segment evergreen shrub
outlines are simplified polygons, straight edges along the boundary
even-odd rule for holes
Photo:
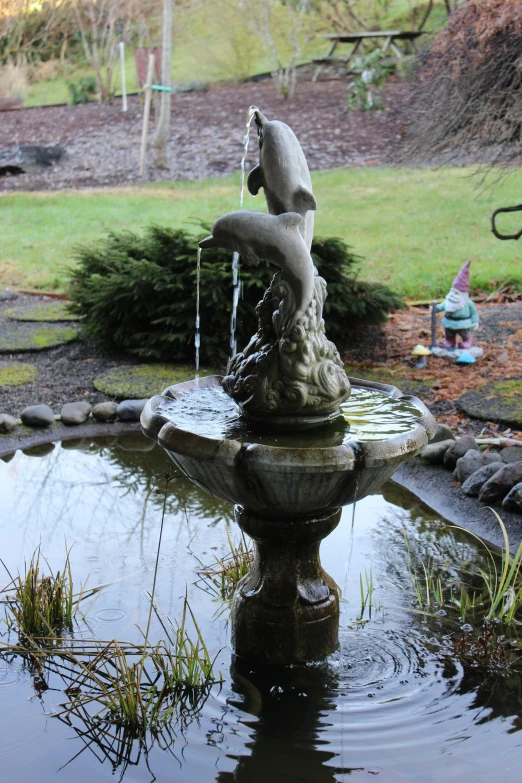
[[[82,325],[87,335],[109,346],[146,359],[174,361],[193,360],[196,304],[196,256],[199,237],[185,231],[151,225],[140,235],[130,232],[112,233],[92,246],[83,246],[76,249],[77,266],[70,270],[70,308],[74,314],[83,317]],[[389,311],[401,306],[400,298],[386,286],[358,281],[356,277],[360,260],[340,238],[318,239],[312,244],[312,255],[320,274],[327,280],[329,291],[324,313],[327,333],[341,351],[354,327],[364,323],[384,322]],[[231,253],[227,250],[207,249],[202,252],[200,283],[201,346],[200,355],[203,364],[215,364],[228,359],[232,296]],[[243,348],[257,329],[256,307],[277,268],[266,261],[255,267],[240,266],[243,295],[239,302],[237,322],[238,349]]]

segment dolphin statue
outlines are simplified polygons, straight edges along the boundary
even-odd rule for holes
[[[258,109],[254,116],[258,130],[259,146],[259,164],[252,169],[248,177],[247,186],[250,193],[256,197],[261,187],[264,191],[269,212],[274,215],[295,212],[301,215],[304,220],[299,228],[309,251],[312,243],[314,222],[313,212],[318,207],[313,193],[310,175],[306,159],[297,138],[291,128],[281,121],[269,121]]]
[[[212,234],[198,243],[201,248],[217,247],[239,252],[243,261],[252,266],[264,259],[277,265],[283,272],[294,294],[296,308],[292,318],[292,324],[296,323],[299,317],[303,315],[313,298],[315,281],[315,270],[309,250],[301,233],[303,221],[302,216],[295,212],[288,212],[277,216],[255,211],[243,210],[229,213],[219,218],[213,225]]]

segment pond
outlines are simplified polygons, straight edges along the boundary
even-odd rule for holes
[[[141,739],[63,714],[66,682],[53,665],[38,672],[22,658],[5,653],[0,659],[0,779],[7,783],[69,781],[76,783],[122,779],[134,783],[151,781],[313,783],[377,779],[390,783],[456,783],[498,780],[514,783],[520,779],[522,700],[518,639],[509,639],[510,668],[493,671],[460,662],[448,640],[448,634],[460,634],[459,612],[432,606],[422,612],[415,603],[423,568],[444,580],[445,594],[458,598],[459,565],[474,571],[485,562],[485,552],[474,538],[449,526],[391,483],[380,493],[344,510],[340,525],[321,545],[322,564],[342,589],[340,650],[323,664],[280,671],[260,671],[234,661],[229,644],[229,605],[210,591],[197,572],[229,552],[228,534],[238,538],[231,505],[211,497],[177,474],[169,482],[155,599],[162,612],[175,620],[180,618],[185,592],[222,679],[194,709],[173,718],[164,732]],[[41,447],[0,461],[0,556],[11,573],[21,570],[39,545],[52,568],[62,567],[68,546],[75,583],[92,585],[110,582],[95,598],[85,600],[75,633],[78,637],[139,642],[147,622],[164,498],[162,476],[174,470],[162,450],[137,433],[110,439],[88,439]],[[156,642],[165,635],[156,615],[149,634]],[[2,625],[0,642],[10,639],[6,625]],[[0,586],[10,580],[5,572],[0,579]]]

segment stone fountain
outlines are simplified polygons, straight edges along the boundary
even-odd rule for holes
[[[240,210],[220,217],[200,246],[228,248],[239,253],[244,264],[255,264],[265,258],[279,268],[257,309],[258,330],[244,350],[231,357],[225,377],[214,376],[175,385],[149,400],[141,417],[142,430],[164,448],[183,474],[212,495],[236,503],[236,523],[256,544],[254,567],[237,587],[232,604],[232,644],[236,655],[255,662],[285,665],[322,660],[338,647],[339,588],[320,566],[319,544],[339,523],[342,508],[378,490],[404,460],[424,448],[435,429],[435,420],[420,400],[404,395],[394,386],[347,378],[336,346],[327,339],[322,315],[327,286],[314,266],[310,252],[316,204],[306,159],[293,131],[283,122],[269,121],[257,110],[254,115],[259,137],[259,164],[249,173],[248,189],[254,196],[263,188],[269,213]]]

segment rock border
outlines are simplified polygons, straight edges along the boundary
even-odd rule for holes
[[[0,440],[0,458],[13,454],[19,450],[30,448],[39,445],[61,441],[73,440],[81,438],[100,437],[137,432],[141,432],[141,423],[136,422],[91,423],[74,426],[66,426],[58,424],[47,430],[37,430],[32,434],[21,437],[7,436]]]

